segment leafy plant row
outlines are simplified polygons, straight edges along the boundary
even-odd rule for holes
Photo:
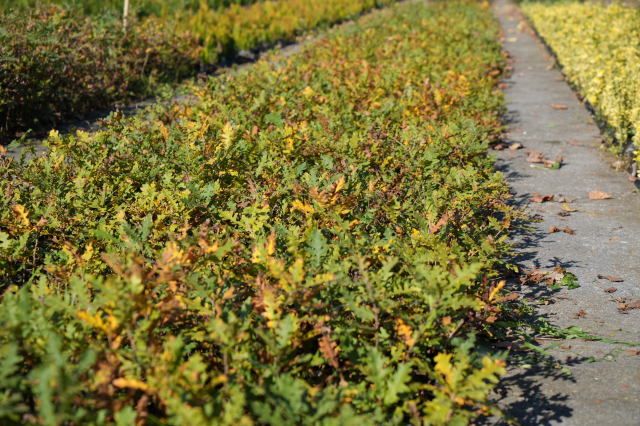
[[[412,2],[385,9],[327,36],[294,57],[260,62],[250,72],[210,80],[205,88],[195,90],[201,101],[195,105],[175,106],[157,105],[133,119],[112,115],[105,131],[61,136],[52,131],[46,153],[32,161],[0,159],[0,281],[5,285],[0,306],[0,421],[4,424],[212,424],[462,424],[494,410],[486,396],[503,371],[503,362],[474,350],[473,332],[495,320],[500,287],[487,278],[509,248],[504,242],[514,214],[505,204],[509,190],[486,156],[487,146],[501,130],[502,94],[494,89],[503,65],[497,25],[487,4],[461,0],[434,3]]]
[[[179,10],[130,22],[125,32],[119,13],[113,12],[87,18],[76,9],[65,10],[56,7],[29,9],[0,15],[0,137],[11,138],[18,131],[41,128],[81,114],[86,111],[103,108],[111,104],[145,97],[159,92],[164,86],[195,75],[203,64],[213,65],[223,58],[235,55],[239,50],[250,49],[292,39],[308,30],[327,26],[333,23],[357,16],[377,6],[388,4],[393,0],[330,0],[319,2],[312,0],[281,0],[259,3],[247,8],[235,4],[227,9],[212,9],[204,1],[194,13]]]
[[[173,83],[195,74],[200,48],[195,37],[189,33],[178,33],[170,22],[162,23],[156,19],[132,20],[126,33],[122,29],[122,22],[118,14],[106,14],[93,18],[86,18],[80,14],[53,6],[20,12],[11,12],[0,16],[0,137],[13,137],[16,131],[41,128],[89,110],[103,108],[112,103],[148,96],[164,84]]]
[[[0,0],[0,10],[6,12],[10,10],[24,10],[44,5],[44,6],[57,5],[79,11],[87,15],[99,15],[106,11],[111,13],[115,12],[119,13],[123,11],[124,0],[74,0],[70,1],[66,0]],[[129,0],[129,13],[138,17],[154,15],[159,16],[164,16],[189,11],[197,10],[203,2],[195,0]],[[261,0],[204,0],[208,8],[218,9],[228,7],[232,5],[238,5],[242,6],[252,4]]]
[[[570,82],[579,87],[585,97],[599,112],[615,132],[616,139],[623,145],[630,140],[638,144],[640,140],[640,87],[637,76],[640,75],[640,49],[637,44],[640,39],[640,21],[637,9],[627,7],[618,3],[609,4],[573,1],[553,3],[525,3],[522,8],[524,12],[532,21],[536,29],[557,55]]]
[[[205,4],[195,13],[187,19],[183,19],[183,27],[202,37],[203,45],[202,58],[205,63],[215,63],[221,58],[242,50],[247,50],[264,45],[270,45],[279,40],[290,40],[308,30],[326,27],[333,23],[356,17],[372,8],[390,5],[396,0],[326,0],[322,1],[308,0],[281,0],[276,2],[259,2],[247,8],[234,6],[221,11],[210,8]]]

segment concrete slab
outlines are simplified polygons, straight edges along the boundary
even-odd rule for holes
[[[560,71],[552,67],[544,46],[523,24],[519,9],[509,0],[495,0],[493,9],[504,31],[505,50],[511,54],[513,70],[505,89],[507,101],[506,123],[511,126],[506,143],[521,143],[526,147],[515,151],[508,149],[496,151],[498,169],[503,172],[513,191],[515,205],[528,207],[542,222],[530,224],[536,231],[517,230],[511,237],[516,249],[515,263],[526,270],[538,269],[548,271],[559,265],[577,275],[580,289],[552,291],[545,285],[522,286],[514,280],[509,284],[532,305],[543,298],[550,299],[549,305],[535,305],[536,314],[560,329],[576,325],[594,335],[616,340],[640,343],[640,309],[619,313],[619,302],[610,301],[619,297],[632,301],[640,300],[640,197],[625,173],[615,171],[609,164],[610,160],[600,148],[601,140],[597,126],[589,123],[591,115],[564,80]],[[549,351],[560,364],[569,368],[573,374],[567,375],[557,370],[511,368],[495,394],[498,405],[526,425],[640,425],[640,356],[629,352],[640,347],[574,339],[563,345],[566,349],[557,348]],[[559,154],[566,158],[560,170],[543,170],[531,167],[525,151],[542,151],[552,162]],[[565,217],[557,215],[563,211],[559,202],[531,203],[533,195],[554,195],[556,200],[562,195],[574,201],[568,206],[578,210]],[[605,200],[588,200],[591,190],[604,191],[613,197]],[[575,235],[562,232],[550,233],[550,226],[574,229]],[[622,283],[598,278],[598,274],[622,278]],[[555,109],[551,104],[565,105],[568,109]],[[604,292],[609,286],[618,289],[613,293]]]

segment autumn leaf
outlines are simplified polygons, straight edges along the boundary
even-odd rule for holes
[[[601,200],[611,198],[611,195],[608,194],[602,191],[596,190],[594,190],[589,192],[589,199],[592,200]]]
[[[542,195],[538,195],[533,197],[532,197],[530,201],[534,203],[543,203],[549,201],[553,201],[555,197],[553,196],[555,195],[548,195],[540,196]]]

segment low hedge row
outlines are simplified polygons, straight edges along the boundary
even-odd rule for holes
[[[222,57],[227,57],[241,50],[248,50],[256,47],[270,45],[277,41],[286,41],[291,40],[309,30],[326,27],[334,23],[355,17],[376,7],[387,6],[396,0],[326,0],[322,1],[308,0],[280,0],[275,2],[259,2],[247,8],[235,6],[222,10],[215,10],[204,5],[195,13],[187,19],[183,19],[183,28],[201,36],[203,45],[202,58],[205,63],[215,63]]]
[[[54,6],[21,12],[13,12],[0,15],[0,137],[11,138],[18,131],[41,128],[86,111],[105,107],[115,102],[148,96],[156,91],[158,86],[192,76],[196,72],[200,49],[196,38],[187,32],[179,33],[174,30],[175,26],[168,22],[162,23],[155,19],[133,20],[126,34],[122,31],[122,22],[117,14],[106,14],[92,19]]]
[[[333,23],[357,16],[375,7],[389,4],[394,0],[280,0],[258,3],[246,8],[234,3],[233,7],[213,9],[204,1],[193,11],[168,10],[161,13],[161,17],[152,16],[138,20],[130,19],[128,30],[124,32],[119,14],[114,11],[86,18],[77,8],[68,10],[56,7],[28,9],[0,15],[0,138],[11,139],[16,133],[51,125],[89,110],[99,109],[114,103],[143,98],[159,92],[164,84],[172,84],[186,77],[194,76],[203,65],[214,65],[222,59],[234,56],[238,51],[271,45],[277,41],[289,41],[311,29],[325,27]]]
[[[640,48],[638,44],[640,37],[640,12],[635,8],[630,8],[618,3],[609,4],[574,1],[552,3],[541,3],[525,2],[522,7],[523,11],[531,20],[538,32],[555,52],[569,80],[579,88],[584,96],[599,112],[615,132],[615,137],[624,146],[629,140],[640,144],[640,85],[637,78],[640,74]]]
[[[144,0],[129,0],[129,14],[135,16],[140,17],[153,15],[162,16],[196,10],[204,3],[208,8],[219,9],[234,5],[243,6],[249,5],[262,0]],[[54,5],[77,10],[87,15],[92,15],[96,16],[107,12],[111,13],[115,12],[118,13],[122,12],[125,0],[13,0],[0,0],[0,11],[7,12],[11,10],[26,10],[37,7]]]
[[[509,248],[504,243],[514,213],[505,205],[509,189],[486,155],[487,144],[501,131],[502,94],[494,89],[503,65],[497,25],[487,3],[459,0],[436,3],[410,2],[378,12],[321,40],[292,58],[261,62],[247,73],[208,80],[207,88],[196,90],[200,103],[182,108],[157,105],[136,118],[110,117],[105,131],[62,136],[52,132],[45,155],[26,163],[0,157],[0,279],[5,287],[0,304],[0,420],[3,424],[196,424],[219,425],[280,424],[467,424],[471,419],[495,410],[486,396],[503,371],[503,362],[474,350],[473,331],[494,320],[498,289],[486,277]]]

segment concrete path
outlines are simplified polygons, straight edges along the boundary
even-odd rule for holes
[[[617,172],[608,165],[614,160],[602,154],[600,134],[596,125],[590,124],[590,115],[549,59],[544,47],[523,22],[518,8],[508,0],[495,0],[494,9],[504,31],[504,44],[511,57],[512,77],[506,80],[507,122],[510,128],[506,144],[521,143],[525,147],[518,150],[504,149],[496,152],[498,168],[503,172],[513,190],[515,204],[523,207],[529,204],[531,213],[543,221],[531,225],[536,231],[515,231],[512,241],[516,246],[516,263],[527,271],[534,269],[549,271],[558,265],[566,268],[577,276],[580,289],[552,291],[544,284],[521,286],[519,276],[508,284],[538,311],[532,317],[543,317],[556,327],[578,326],[592,334],[619,341],[640,342],[640,309],[619,311],[620,303],[610,300],[618,298],[631,303],[640,298],[640,194],[631,192],[636,189],[625,173]],[[573,339],[548,352],[573,373],[567,376],[558,369],[511,368],[495,395],[499,405],[525,425],[640,425],[640,356],[627,351],[638,351],[640,347]],[[542,151],[551,162],[560,154],[566,158],[560,170],[543,170],[531,167],[525,151]],[[562,211],[560,202],[531,203],[530,199],[536,195],[554,195],[556,202],[561,195],[575,201],[567,206],[578,210],[565,217],[557,215]],[[591,190],[604,191],[613,198],[597,201],[588,199]],[[570,227],[576,235],[563,232],[549,233],[551,225],[560,228]],[[622,278],[622,283],[597,278],[598,274]],[[554,109],[551,104],[565,105],[568,109]],[[543,297],[549,301],[548,305],[537,305]],[[604,292],[611,287],[617,288],[612,294]]]

